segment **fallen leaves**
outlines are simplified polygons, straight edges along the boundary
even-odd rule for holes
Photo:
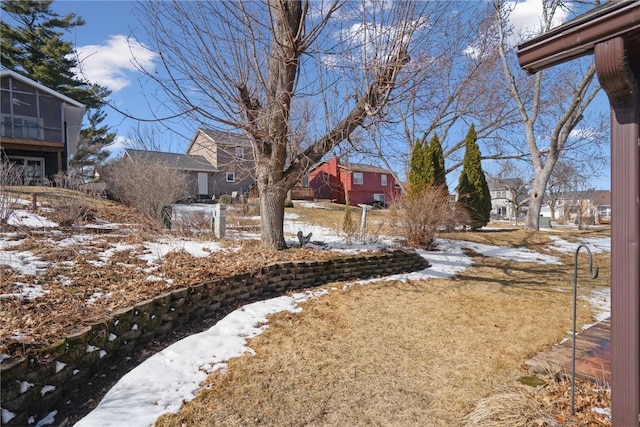
[[[211,252],[205,257],[195,257],[184,250],[177,250],[162,256],[150,253],[139,236],[75,235],[69,230],[64,232],[56,230],[48,233],[43,232],[26,235],[4,251],[28,251],[49,264],[41,273],[26,275],[6,267],[0,267],[0,293],[9,294],[16,292],[16,283],[39,285],[46,291],[46,295],[31,299],[5,298],[0,316],[0,352],[15,356],[22,354],[30,348],[44,347],[78,328],[108,317],[113,310],[129,306],[169,290],[248,272],[273,262],[332,258],[340,255],[335,252],[297,248],[284,251],[267,251],[256,241],[238,241],[224,243],[222,251]],[[159,239],[167,236],[146,234],[145,237]],[[151,254],[152,262],[146,259]],[[61,247],[61,241],[68,242]]]

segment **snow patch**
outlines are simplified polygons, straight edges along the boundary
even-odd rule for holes
[[[40,390],[41,396],[43,396],[50,392],[54,391],[56,388],[55,386],[51,385],[46,385]]]
[[[44,426],[53,424],[55,421],[55,417],[57,413],[57,411],[53,411],[49,413],[44,418],[37,423],[35,427],[42,427]]]

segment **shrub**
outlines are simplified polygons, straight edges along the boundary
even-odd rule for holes
[[[357,232],[357,224],[353,220],[351,211],[350,206],[346,205],[343,220],[342,226],[342,230],[346,238],[347,243],[351,243]]]
[[[68,227],[78,223],[86,222],[92,220],[96,211],[94,207],[79,198],[69,198],[56,201],[53,205],[53,212],[48,216],[62,227]]]
[[[18,198],[13,195],[12,194],[8,187],[17,185],[21,185],[22,181],[20,168],[11,163],[0,162],[0,227],[1,227],[7,224],[10,218],[14,213],[13,205],[16,203]]]
[[[188,197],[188,180],[186,174],[171,167],[165,163],[155,161],[148,158],[138,158],[134,161],[124,157],[113,161],[104,166],[101,176],[106,184],[109,196],[135,209],[146,216],[158,219],[162,206],[171,204]]]
[[[223,194],[225,195],[221,195],[219,199],[219,203],[224,204],[232,204],[233,200],[232,196],[228,194]]]
[[[409,246],[429,249],[433,249],[433,242],[437,231],[451,229],[464,222],[468,219],[464,211],[454,209],[449,202],[449,194],[442,186],[430,186],[421,193],[405,197],[394,201],[391,206],[391,214],[396,234],[404,238]]]
[[[241,212],[242,216],[260,216],[260,206],[259,199],[246,199],[241,205]]]
[[[59,172],[53,176],[53,180],[46,183],[50,186],[55,186],[59,188],[62,188],[74,190],[78,190],[82,182],[82,178],[78,175],[76,171],[72,170],[66,172]]]
[[[292,201],[290,200],[286,200],[285,203],[285,208],[294,208],[294,205]]]
[[[178,217],[178,214],[172,224],[172,229],[178,234],[188,236],[204,234],[209,234],[211,231],[211,226],[212,222],[210,216],[201,211],[191,212],[187,211],[181,213]]]

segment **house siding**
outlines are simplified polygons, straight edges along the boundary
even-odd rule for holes
[[[68,163],[68,156],[76,151],[77,141],[85,106],[55,91],[10,70],[3,70],[0,84],[2,101],[0,131],[1,138],[2,162],[12,158],[35,158],[44,160],[44,175],[34,182],[24,184],[41,185],[58,173],[66,171]]]
[[[345,204],[345,193],[349,194],[349,204],[353,206],[373,203],[375,194],[383,194],[386,202],[400,194],[400,190],[396,188],[394,176],[391,172],[372,172],[358,169],[358,167],[340,166],[338,158],[332,158],[325,162],[321,163],[309,173],[309,186],[314,189],[315,197],[319,199],[328,199]],[[354,184],[354,173],[362,173],[362,184]],[[387,175],[387,186],[381,186],[381,175]]]
[[[246,194],[255,183],[253,153],[251,145],[239,135],[219,133],[224,137],[215,139],[202,130],[199,130],[194,137],[187,153],[191,155],[200,155],[212,164],[219,171],[210,175],[209,184],[209,194],[217,198],[222,195],[231,193]],[[227,182],[227,172],[234,172],[235,176],[234,182]],[[244,152],[241,158],[236,157],[236,147],[242,147]]]

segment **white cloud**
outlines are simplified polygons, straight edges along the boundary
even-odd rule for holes
[[[132,146],[131,140],[123,136],[117,135],[113,143],[105,148],[111,153],[109,158],[114,158],[118,156],[123,153],[124,149],[128,148]]]
[[[508,18],[509,22],[513,27],[515,31],[515,36],[519,38],[519,41],[541,33],[543,26],[543,0],[526,0],[524,1],[513,1],[505,3],[506,8],[511,11]],[[556,27],[568,19],[569,10],[558,7],[552,20],[552,27]]]
[[[508,11],[507,20],[512,31],[506,32],[506,46],[513,47],[530,38],[544,33],[543,12],[543,0],[525,0],[523,1],[508,1],[504,3],[504,10]],[[495,34],[491,34],[484,39],[479,39],[463,50],[463,54],[471,58],[478,59],[494,48],[497,41]],[[551,22],[551,28],[556,27],[564,22],[569,18],[570,9],[557,7]]]
[[[80,46],[76,49],[81,67],[81,75],[92,83],[97,83],[108,88],[114,92],[118,91],[130,85],[133,78],[132,74],[138,71],[136,62],[152,69],[152,61],[158,56],[137,40],[123,35],[112,35],[104,44]]]
[[[602,137],[598,131],[592,128],[575,128],[570,132],[569,137],[581,140],[594,139],[598,137]]]

